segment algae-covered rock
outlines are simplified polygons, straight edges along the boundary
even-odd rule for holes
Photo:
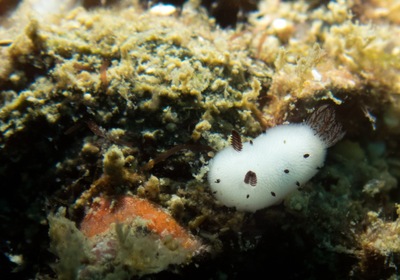
[[[395,275],[400,255],[395,238],[398,218],[400,163],[400,77],[398,9],[394,1],[272,1],[236,1],[234,7],[226,1],[183,1],[173,6],[152,6],[160,1],[65,1],[63,6],[58,2],[34,0],[23,0],[18,7],[11,7],[1,13],[0,68],[0,169],[6,194],[0,200],[3,250],[6,254],[6,267],[25,278],[52,279],[58,278],[137,277],[146,275],[153,278],[171,276],[214,278],[238,278],[279,268],[283,278],[342,278],[375,279],[377,270],[385,279]],[[320,105],[330,105],[346,132],[344,139],[329,150],[324,168],[298,192],[293,193],[281,204],[249,214],[225,207],[214,198],[206,180],[209,159],[228,144],[232,130],[239,132],[243,141],[249,141],[270,127],[287,122],[301,122]],[[163,228],[163,219],[152,219],[136,212],[132,220],[120,220],[121,197],[134,197],[165,212],[170,222],[177,225],[204,250],[189,250],[175,236],[153,231],[149,221],[157,228]],[[80,226],[96,205],[105,200],[111,204],[104,212],[111,215],[106,233],[102,232],[92,239],[85,235]],[[222,18],[223,11],[247,11]],[[148,259],[138,259],[141,251]]]

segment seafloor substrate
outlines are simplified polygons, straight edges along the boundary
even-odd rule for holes
[[[26,24],[14,24],[1,30],[2,37],[0,75],[1,94],[0,123],[0,156],[3,193],[0,200],[2,262],[12,275],[42,279],[81,277],[128,277],[144,275],[150,279],[197,277],[219,279],[249,277],[256,273],[277,273],[286,279],[387,279],[397,276],[400,250],[399,201],[398,181],[400,177],[400,76],[398,10],[394,4],[369,1],[364,5],[350,4],[341,1],[314,5],[303,2],[258,1],[258,10],[248,15],[246,22],[223,30],[196,1],[190,1],[168,16],[124,2],[88,10],[79,7],[59,16],[23,17]],[[311,181],[286,199],[284,203],[253,213],[245,213],[224,207],[211,195],[206,178],[207,163],[214,153],[227,145],[231,130],[239,131],[245,141],[251,139],[269,127],[286,122],[301,122],[316,108],[326,103],[334,109],[346,132],[345,138],[329,150],[325,166]],[[100,209],[118,223],[111,225],[95,241],[82,233],[81,224],[93,210]],[[161,219],[146,218],[146,213],[168,212],[166,229],[178,223],[185,235],[168,234],[157,231]],[[138,202],[145,199],[147,207],[139,211],[124,206],[122,211],[118,203],[125,199]],[[144,244],[159,244],[159,252],[152,246],[137,247]],[[185,247],[186,237],[197,247]],[[110,209],[97,208],[105,202],[110,203]],[[138,261],[146,253],[150,259]],[[135,219],[125,217],[135,212]]]

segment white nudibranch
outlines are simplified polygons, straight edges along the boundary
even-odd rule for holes
[[[209,164],[208,180],[214,195],[220,202],[229,207],[234,207],[238,210],[248,211],[252,212],[281,202],[288,194],[302,186],[317,173],[324,163],[327,148],[334,145],[343,137],[344,133],[340,124],[336,122],[333,109],[325,105],[315,111],[305,122],[298,124],[279,125],[268,130],[251,141],[242,144],[240,136],[237,132],[232,131],[231,142],[232,146],[227,147],[216,154]]]

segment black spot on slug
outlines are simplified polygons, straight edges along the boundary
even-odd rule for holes
[[[271,190],[271,194],[274,198],[276,196],[275,192],[272,192]]]
[[[215,191],[211,192],[215,195],[217,192],[218,191]]]
[[[290,172],[288,171],[290,170],[286,169],[283,171],[287,174]]]
[[[216,183],[220,183],[222,181],[220,179],[216,179],[215,182]]]
[[[248,142],[252,145],[253,145],[253,141],[251,140]]]
[[[246,196],[247,200],[249,198],[249,194],[247,194]]]
[[[300,184],[297,180],[296,182],[296,186],[300,187]]]
[[[257,182],[257,178],[256,173],[252,171],[248,171],[245,176],[244,181],[246,184],[250,184],[252,186],[256,186]]]
[[[310,155],[306,153],[306,154],[303,155],[304,158],[308,158]]]

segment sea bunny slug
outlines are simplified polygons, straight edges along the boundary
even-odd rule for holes
[[[341,125],[336,122],[334,110],[327,105],[323,105],[313,112],[305,122],[297,124],[289,124],[279,125],[268,130],[249,142],[242,143],[240,135],[233,130],[231,138],[231,146],[225,148],[216,154],[209,164],[208,180],[213,193],[218,200],[228,207],[235,207],[240,210],[252,212],[279,203],[291,192],[299,188],[315,175],[324,163],[327,148],[332,146],[340,140],[344,135]]]

